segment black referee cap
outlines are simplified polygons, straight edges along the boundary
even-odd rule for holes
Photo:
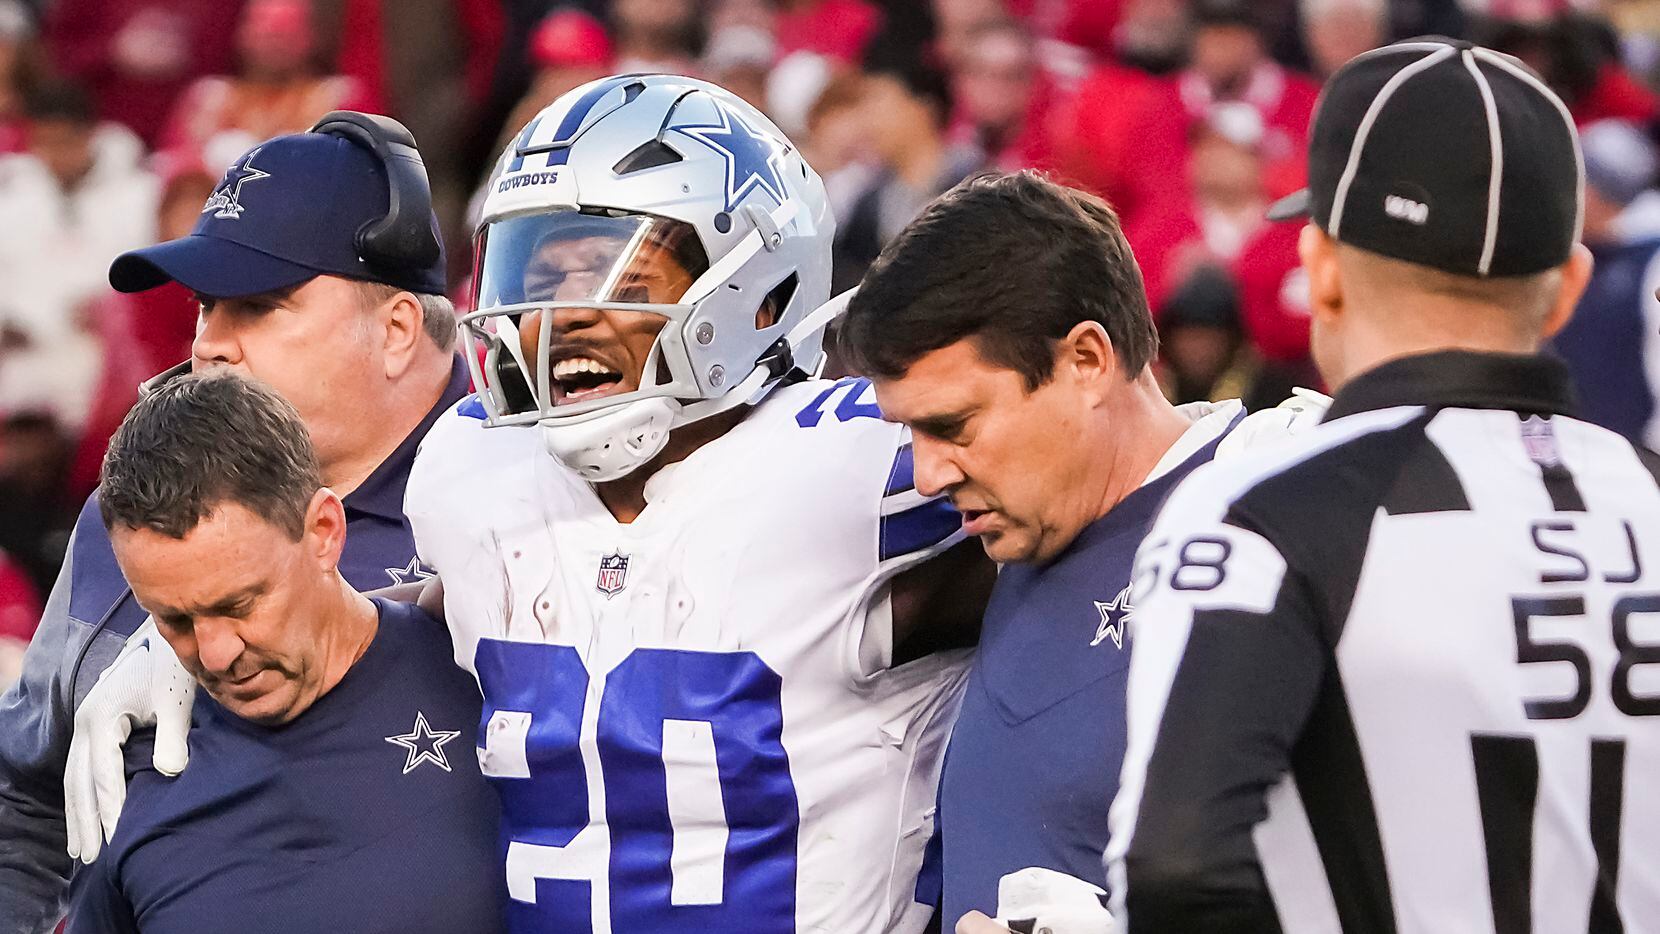
[[[1267,215],[1275,221],[1305,215],[1338,241],[1386,256],[1469,276],[1519,276],[1543,271],[1566,262],[1582,228],[1584,169],[1574,124],[1565,105],[1538,76],[1515,58],[1461,41],[1430,37],[1404,41],[1359,55],[1331,76],[1322,93],[1310,134],[1309,187],[1274,204]]]

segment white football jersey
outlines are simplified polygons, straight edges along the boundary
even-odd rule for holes
[[[931,910],[914,904],[916,880],[931,830],[938,771],[969,653],[940,653],[893,669],[886,581],[963,538],[955,510],[912,489],[909,436],[878,416],[867,381],[807,382],[777,390],[730,432],[656,474],[645,487],[648,506],[634,523],[618,524],[588,485],[545,453],[539,428],[484,428],[465,403],[441,419],[423,443],[408,482],[407,510],[420,555],[440,575],[458,663],[476,673],[485,699],[479,760],[502,796],[511,930],[553,934],[675,932],[900,932],[921,930]]]

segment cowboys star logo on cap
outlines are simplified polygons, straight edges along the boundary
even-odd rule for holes
[[[215,218],[238,219],[245,209],[240,203],[241,188],[246,182],[271,177],[269,173],[259,170],[251,164],[260,151],[258,147],[245,154],[239,164],[232,164],[219,188],[215,190],[200,213],[214,212]]]
[[[719,105],[714,108],[720,120],[718,124],[683,126],[675,129],[712,149],[726,160],[726,180],[725,207],[728,212],[751,191],[757,188],[764,190],[780,204],[786,199],[778,162],[786,150],[784,144],[767,133],[749,126],[742,117]]]

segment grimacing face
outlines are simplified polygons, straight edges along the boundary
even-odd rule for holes
[[[115,554],[139,604],[153,616],[161,633],[189,672],[212,697],[238,717],[268,725],[284,724],[301,714],[320,694],[325,673],[321,652],[327,615],[316,611],[333,576],[317,567],[310,530],[297,542],[282,529],[239,505],[224,503],[180,540],[149,529],[118,526],[110,533]]]
[[[878,404],[887,419],[908,425],[912,429],[916,489],[925,496],[945,495],[963,516],[964,532],[979,537],[988,556],[999,563],[1047,561],[1060,553],[1095,515],[1094,505],[1086,500],[1085,458],[1097,455],[1077,442],[1083,414],[1071,384],[1055,378],[1029,391],[1020,373],[986,361],[969,338],[921,356],[900,379],[873,379]]]
[[[536,380],[537,346],[544,315],[550,315],[549,356],[552,366],[550,385],[555,406],[573,403],[639,390],[644,367],[667,318],[654,313],[590,308],[561,308],[528,312],[518,324],[521,351],[532,369],[528,379]],[[595,297],[629,241],[611,235],[552,240],[537,247],[524,271],[525,301],[578,301]],[[604,301],[673,304],[684,295],[695,279],[666,245],[648,241],[639,247],[629,265],[609,289]]]

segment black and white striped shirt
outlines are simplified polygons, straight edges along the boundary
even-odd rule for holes
[[[1283,445],[1202,468],[1172,495],[1138,555],[1126,759],[1107,857],[1115,911],[1128,932],[1660,932],[1660,458],[1612,433],[1564,415],[1572,401],[1565,369],[1547,358],[1447,352],[1397,359],[1345,386],[1322,426]]]

